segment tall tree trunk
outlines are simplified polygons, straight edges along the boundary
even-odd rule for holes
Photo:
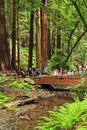
[[[54,28],[52,31],[52,44],[51,42],[52,46],[52,55],[54,52],[54,50],[56,46],[56,37],[55,36],[56,32]]]
[[[16,0],[13,0],[13,25],[12,38],[12,69],[14,69],[15,71],[16,59]]]
[[[34,37],[33,39],[34,35],[34,31],[33,33],[34,29],[34,11],[31,12],[30,23],[30,38],[29,47],[29,51],[28,64],[28,68],[32,67],[32,59],[33,55],[32,57],[33,53],[33,47]]]
[[[60,50],[61,46],[61,39],[60,28],[57,28],[57,48],[59,48]]]
[[[42,64],[43,70],[47,65],[48,56],[47,52],[48,48],[47,50],[47,19],[46,10],[44,9],[42,9],[42,13],[41,22],[41,44],[42,50],[41,48],[42,56]],[[42,0],[42,1],[45,7],[46,5],[47,7],[47,0]]]
[[[12,17],[13,19],[12,14],[12,8],[13,0],[7,0],[6,3],[7,1],[6,6],[7,4],[6,9],[6,20],[7,32],[9,34],[7,34],[10,42],[11,37],[12,25]]]
[[[6,71],[11,69],[10,63],[9,50],[9,44],[7,42],[6,25],[5,17],[4,6],[4,0],[1,0],[0,3],[0,57],[2,72],[5,73],[6,73]]]
[[[17,5],[17,59],[18,67],[18,71],[20,71],[20,45],[19,32],[19,0],[18,0]]]
[[[40,14],[40,10],[39,8],[36,12],[35,16],[36,22],[36,50],[37,64],[37,68],[39,68],[39,69],[42,73],[42,63],[41,50],[41,27]]]
[[[48,47],[48,59],[52,58],[51,57],[51,50],[50,37],[50,29],[48,29],[48,37],[47,44],[48,42],[47,46],[48,45],[47,49]]]

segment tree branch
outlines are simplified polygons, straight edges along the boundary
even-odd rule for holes
[[[69,54],[69,49],[71,38],[75,30],[79,23],[79,20],[78,20],[75,25],[70,34],[68,42],[68,52]]]
[[[72,2],[72,3],[76,9],[83,23],[85,28],[87,28],[87,25],[85,20],[81,12],[76,3],[76,2],[77,1],[71,0]]]
[[[68,56],[65,61],[64,63],[64,67],[65,66],[70,57],[70,56],[75,48],[77,44],[78,44],[81,39],[85,34],[87,31],[87,27],[86,29],[79,37],[72,48],[69,54],[68,55]]]
[[[70,4],[68,4],[65,0],[62,1],[68,6],[72,5]]]
[[[84,3],[87,8],[87,2],[86,4],[87,0],[86,1],[84,0],[83,1]]]

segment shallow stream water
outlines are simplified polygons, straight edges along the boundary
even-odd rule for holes
[[[30,107],[29,115],[21,116],[17,122],[17,126],[16,126],[15,130],[34,130],[35,126],[37,125],[37,121],[41,119],[42,116],[46,116],[48,115],[48,111],[51,110],[56,110],[58,107],[59,106],[65,103],[69,103],[74,101],[73,100],[70,96],[69,92],[57,92],[53,93],[55,94],[54,96],[40,101],[40,102],[34,105],[32,105],[31,109]]]

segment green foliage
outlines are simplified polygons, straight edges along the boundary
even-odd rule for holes
[[[26,72],[28,68],[28,50],[29,52],[28,47],[22,47],[20,48],[21,52],[20,57],[21,57],[20,62],[21,62],[21,66]],[[34,63],[32,63],[33,65],[31,66],[35,68],[36,66],[36,53],[34,49],[33,54],[33,58],[32,62]]]
[[[78,52],[77,54],[76,48],[73,56],[73,57],[76,62],[77,60],[77,64],[84,65],[86,63],[87,59],[87,43],[85,43],[85,40],[81,40],[82,42],[82,44],[80,44],[80,49],[77,48]]]
[[[6,78],[2,76],[0,76],[0,82],[4,81]]]
[[[81,127],[77,128],[77,130],[87,130],[87,126],[79,126]],[[87,123],[87,122],[86,121],[86,123]]]
[[[0,105],[1,105],[8,101],[9,99],[10,98],[6,96],[1,93],[0,94]]]
[[[57,66],[59,64],[60,66],[63,65],[64,62],[63,62],[68,55],[70,51],[71,53],[72,48],[76,42],[77,41],[77,37],[80,36],[84,29],[83,30],[84,26],[84,23],[83,25],[82,21],[79,16],[78,12],[77,12],[75,7],[73,6],[72,1],[68,0],[61,1],[61,2],[58,0],[54,1],[50,0],[48,6],[48,17],[52,23],[50,26],[51,29],[55,30],[59,27],[62,31],[61,35],[61,39],[62,53],[60,53],[67,56],[65,57],[61,55],[60,54],[61,59],[59,57],[57,54],[56,57],[58,56],[58,58],[55,59],[59,59],[58,60],[55,64],[54,62],[52,63],[56,65],[55,66]],[[73,55],[68,58],[70,58],[72,62],[76,61],[75,65],[77,65],[79,61],[80,64],[82,64],[86,63],[87,59],[87,52],[86,54],[87,49],[86,48],[87,44],[85,44],[86,42],[87,36],[85,35],[80,41],[73,51]],[[85,10],[87,10],[86,6],[86,2],[84,2],[80,0],[79,1],[79,3],[78,0],[77,1],[76,3],[78,8],[81,12],[82,16],[86,22],[87,19],[85,18],[87,17],[86,13],[87,11]],[[79,19],[79,23],[75,29],[75,26],[76,24]],[[55,58],[55,56],[54,55],[51,57]],[[54,69],[54,66],[55,65],[50,65],[53,66]],[[61,61],[62,58],[63,61]],[[68,65],[67,63],[66,67]],[[56,36],[57,38],[57,35]],[[71,68],[71,65],[70,66]]]
[[[52,69],[58,69],[62,67],[63,67],[65,59],[65,56],[62,55],[62,50],[57,48],[55,48],[54,51],[54,53],[49,61],[49,68]],[[71,62],[67,62],[66,66],[65,67],[65,68],[69,68],[72,67],[72,63]]]
[[[43,93],[43,91],[44,90],[40,89],[38,91],[39,94]]]
[[[84,74],[82,75],[87,76],[87,70],[82,73]]]
[[[71,91],[75,93],[73,93],[74,95],[75,96],[76,96],[80,98],[81,99],[83,99],[87,94],[87,79],[85,77],[81,79],[80,83],[76,85],[73,87],[71,87]]]
[[[21,60],[20,58],[21,63],[21,67],[25,70],[27,70],[28,58],[28,47],[22,47],[20,48],[21,52],[21,56],[20,54]]]
[[[85,19],[81,20],[81,19],[76,9],[73,5],[71,0],[51,0],[47,1],[47,7],[43,5],[42,1],[40,0],[19,0],[19,5],[17,2],[17,6],[19,6],[19,10],[18,15],[19,13],[19,20],[20,38],[20,46],[23,42],[25,45],[26,46],[28,46],[30,37],[30,21],[31,15],[30,15],[32,11],[36,11],[39,8],[44,8],[47,14],[48,21],[52,21],[47,23],[47,24],[50,30],[50,39],[51,37],[50,43],[53,47],[53,43],[54,39],[52,35],[53,31],[57,32],[57,29],[59,29],[59,32],[61,36],[61,41],[60,41],[63,54],[66,55],[67,52],[71,50],[76,41],[78,37],[84,29],[84,24],[82,21],[86,21],[87,24],[87,7],[86,0],[77,0],[76,2],[78,9],[81,11],[82,17]],[[77,61],[77,63],[79,58],[81,63],[84,63],[86,60],[87,62],[87,54],[84,50],[87,50],[85,47],[84,43],[87,43],[87,34],[80,42],[79,51],[77,46],[76,48],[76,51],[73,51],[73,55],[76,55],[72,57],[71,56],[71,61]],[[11,2],[9,2],[6,0],[5,1],[5,6],[6,22],[8,26],[7,27],[9,37],[8,38],[9,42],[12,41],[10,35],[11,37],[12,31],[12,20],[13,19],[9,20],[10,17],[8,16],[12,16],[12,7]],[[64,56],[60,55],[56,55],[56,57],[54,55],[52,56],[52,60],[53,62],[55,58],[55,62],[51,63],[50,67],[51,66],[53,68],[60,66],[62,66],[63,62],[65,58]],[[28,64],[28,53],[27,48],[24,56],[22,55],[21,57],[22,50],[20,48],[21,52],[20,55],[21,65],[23,64],[24,69],[26,69],[26,67]],[[34,44],[36,47],[36,35],[35,37],[36,31],[36,27],[34,23]],[[57,34],[56,32],[55,34],[55,46],[56,44],[57,38]],[[79,19],[79,23],[76,29],[75,28],[75,24],[76,24]],[[36,57],[34,57],[33,61],[37,60],[36,59]],[[34,62],[34,68],[36,62]],[[70,35],[71,34],[72,34],[71,39],[70,36]],[[73,34],[72,33],[73,29],[74,30]],[[56,65],[54,67],[53,63],[54,64]],[[69,41],[69,37],[70,39],[70,43]],[[26,52],[26,56],[25,58],[25,54]],[[81,46],[83,46],[83,50],[82,47]],[[34,51],[36,49],[35,47]],[[51,50],[53,49],[52,47]],[[56,58],[57,57],[58,56],[58,58]],[[77,53],[78,52],[80,53]]]
[[[86,111],[87,107],[87,97],[82,101],[81,101],[78,99],[76,99],[74,103],[67,103],[62,106],[59,107],[57,111],[49,111],[49,117],[43,117],[42,120],[40,120],[37,127],[35,127],[40,129],[38,130],[72,130],[72,129],[75,125],[77,123],[81,121],[82,122],[84,122],[78,126],[78,130],[85,130],[86,126],[87,127],[84,123],[85,121],[86,123],[87,115]],[[82,129],[83,127],[84,129]]]
[[[61,61],[61,54],[62,56],[61,52],[62,53],[61,49],[56,49],[58,48],[54,49],[54,53],[51,58],[51,60],[49,62],[49,68],[53,69],[58,68],[61,66],[63,61],[62,62],[63,58],[62,59]]]
[[[17,87],[23,89],[27,91],[32,91],[33,89],[34,88],[30,87],[28,82],[24,82],[16,81],[11,81],[13,82],[9,82],[9,87]]]
[[[9,106],[8,105],[7,110],[13,110],[17,107],[15,106]]]

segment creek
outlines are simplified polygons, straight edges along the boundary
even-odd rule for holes
[[[6,109],[0,109],[0,130],[35,130],[34,128],[36,127],[37,123],[37,121],[41,119],[42,116],[46,116],[48,115],[48,111],[51,110],[56,110],[58,107],[59,106],[65,103],[68,103],[73,102],[72,96],[70,95],[73,95],[69,92],[65,91],[54,91],[56,92],[47,90],[46,89],[46,94],[47,92],[48,91],[48,94],[49,92],[51,96],[50,96],[46,98],[41,99],[37,102],[29,104],[23,105],[24,106],[13,107]],[[36,130],[38,130],[37,128]]]
[[[34,130],[35,126],[37,125],[37,121],[41,119],[42,116],[46,116],[48,115],[48,111],[51,110],[57,110],[58,106],[63,105],[61,104],[73,102],[73,100],[70,96],[69,92],[54,92],[55,95],[49,98],[42,100],[37,104],[31,107],[33,108],[30,110],[30,115],[27,117],[28,116],[20,118],[17,124],[17,126],[16,130]]]

